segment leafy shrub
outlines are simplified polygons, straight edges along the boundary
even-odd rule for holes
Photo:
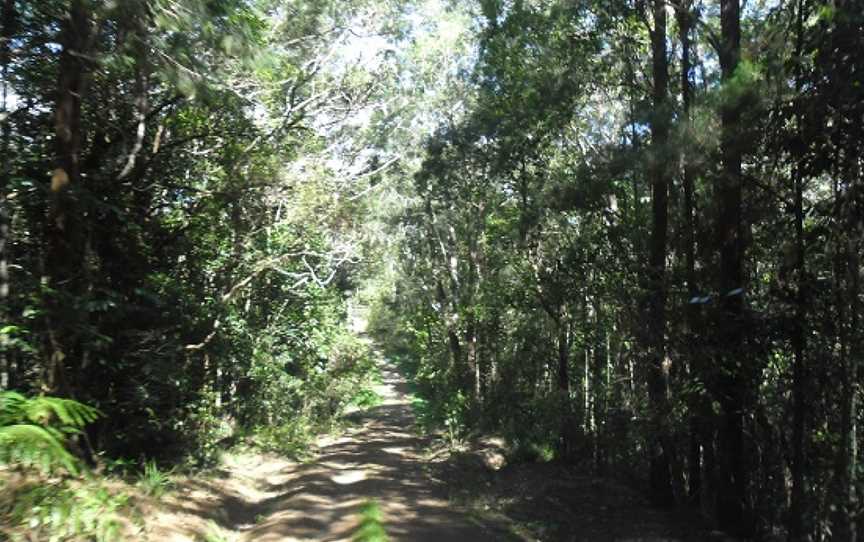
[[[382,397],[371,388],[364,388],[357,392],[349,404],[362,408],[369,408],[380,405],[382,401]]]
[[[263,451],[271,452],[297,459],[303,459],[309,456],[309,446],[316,431],[308,424],[308,420],[298,416],[296,420],[273,426],[262,426],[256,429],[252,438],[252,444]]]
[[[509,464],[548,462],[555,458],[556,453],[554,448],[550,443],[544,442],[540,443],[527,440],[523,438],[516,438],[510,444],[510,449],[506,455],[507,464]]]
[[[423,431],[429,433],[439,430],[443,430],[443,435],[450,447],[455,448],[463,444],[468,435],[471,425],[467,422],[469,414],[470,402],[461,391],[455,391],[451,394],[435,394],[431,399],[427,399],[422,395],[412,397],[412,409],[417,419],[418,424]]]
[[[202,535],[196,538],[196,542],[228,542],[229,538],[224,534],[222,528],[216,523],[211,521],[207,531]]]
[[[380,378],[374,358],[367,344],[352,336],[343,329],[336,327],[316,336],[315,354],[303,359],[302,353],[282,347],[272,338],[263,338],[253,356],[248,375],[250,393],[244,406],[244,426],[251,434],[250,443],[259,449],[301,458],[308,453],[309,444],[316,434],[330,431],[349,405],[365,407],[376,405],[381,400],[371,387]]]
[[[189,465],[195,467],[209,466],[217,463],[221,451],[218,444],[223,439],[231,435],[233,430],[219,407],[217,407],[216,393],[211,391],[201,393],[200,397],[188,407],[183,418],[175,422],[178,430],[185,429],[190,440],[189,453],[186,460]]]

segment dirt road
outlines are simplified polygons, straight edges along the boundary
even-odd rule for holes
[[[350,541],[357,531],[362,506],[371,501],[377,502],[382,513],[383,526],[390,541],[458,541],[479,542],[511,539],[508,535],[469,517],[450,506],[446,499],[446,489],[427,475],[420,452],[425,443],[413,428],[414,421],[403,378],[394,370],[383,367],[383,383],[376,389],[383,398],[382,405],[352,415],[357,424],[337,438],[321,440],[314,462],[294,463],[270,458],[243,456],[228,462],[222,472],[223,478],[193,484],[180,492],[148,521],[149,539],[182,541],[203,539],[222,540],[268,542],[283,541]]]

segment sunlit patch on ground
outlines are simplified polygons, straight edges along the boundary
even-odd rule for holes
[[[358,470],[349,471],[331,476],[330,479],[334,482],[341,485],[350,485],[367,479],[366,472]]]

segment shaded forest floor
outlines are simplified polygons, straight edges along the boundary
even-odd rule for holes
[[[496,459],[502,451],[493,441],[481,441],[471,446],[469,450],[445,455],[446,459],[436,462],[432,472],[448,487],[450,501],[482,518],[504,522],[523,539],[553,542],[599,541],[620,542],[698,542],[706,541],[729,542],[733,540],[718,532],[710,531],[693,511],[666,510],[653,507],[643,493],[615,479],[598,477],[574,467],[555,462],[514,464],[495,470]]]
[[[394,369],[383,367],[383,381],[377,391],[384,398],[381,405],[349,415],[350,427],[338,437],[323,437],[318,443],[314,460],[303,464],[261,455],[233,455],[211,478],[183,481],[175,491],[144,513],[147,539],[163,541],[256,541],[299,540],[336,541],[356,539],[364,505],[376,501],[381,511],[383,527],[391,541],[491,541],[495,540],[604,541],[683,541],[712,539],[697,521],[688,521],[679,514],[653,509],[639,492],[609,480],[596,478],[553,463],[537,463],[507,466],[497,471],[499,453],[488,446],[455,454],[436,448],[433,439],[417,436],[406,383]]]

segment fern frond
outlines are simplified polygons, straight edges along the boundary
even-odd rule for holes
[[[17,424],[0,427],[0,461],[11,463],[17,463],[25,466],[40,467],[46,472],[60,465],[73,474],[78,474],[77,461],[64,447],[56,429],[29,424]]]
[[[103,415],[99,410],[73,400],[46,396],[28,397],[16,392],[6,391],[0,393],[0,462],[16,463],[27,466],[40,467],[46,471],[59,467],[63,467],[73,474],[77,474],[77,459],[63,446],[68,435],[78,433],[87,425]]]
[[[28,399],[23,407],[26,419],[32,423],[45,424],[50,423],[52,419],[58,419],[61,423],[59,425],[81,429],[102,415],[99,410],[69,399],[45,396],[40,396]]]
[[[19,393],[11,391],[0,392],[0,426],[8,425],[21,421],[24,407],[28,400],[25,396]]]

